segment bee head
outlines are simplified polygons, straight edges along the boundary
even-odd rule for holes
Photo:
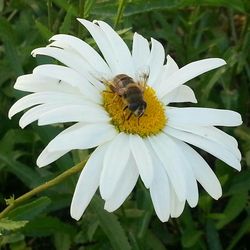
[[[140,117],[143,115],[147,106],[147,104],[143,99],[142,101],[129,104],[128,107],[129,110],[132,111],[135,116]]]

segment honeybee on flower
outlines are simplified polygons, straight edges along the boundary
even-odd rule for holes
[[[79,177],[71,205],[71,216],[76,219],[80,219],[93,196],[99,187],[101,196],[105,201],[105,209],[110,212],[119,208],[134,188],[139,177],[150,192],[155,211],[161,221],[166,221],[171,217],[178,217],[183,211],[186,201],[192,208],[197,205],[199,198],[197,180],[214,199],[218,199],[222,194],[221,186],[217,178],[207,163],[189,144],[201,148],[239,171],[241,156],[236,139],[214,126],[239,126],[242,122],[240,114],[234,111],[195,107],[179,108],[173,107],[169,103],[197,102],[193,90],[184,83],[197,76],[226,64],[223,59],[215,58],[205,59],[190,63],[180,69],[170,55],[166,56],[162,44],[155,39],[151,39],[151,46],[143,36],[134,33],[132,53],[117,33],[106,23],[102,21],[91,22],[83,19],[77,19],[90,33],[101,51],[101,55],[85,42],[73,36],[60,34],[52,37],[51,42],[47,47],[35,49],[31,55],[44,55],[53,57],[64,65],[49,64],[37,66],[31,74],[20,76],[14,86],[17,90],[32,92],[16,102],[9,111],[9,118],[28,108],[21,118],[19,123],[22,128],[37,120],[39,126],[57,123],[76,122],[59,134],[50,142],[37,159],[37,165],[42,168],[74,149],[82,149],[95,148]],[[148,68],[149,72],[142,83],[136,78],[141,68]],[[128,117],[124,118],[124,114],[129,111]],[[99,80],[108,77],[108,81]]]

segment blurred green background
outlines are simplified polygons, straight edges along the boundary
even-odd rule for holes
[[[180,218],[170,220],[166,223],[160,222],[153,210],[148,190],[139,182],[130,197],[119,210],[111,214],[104,211],[102,201],[97,194],[78,223],[69,216],[69,208],[77,177],[71,177],[59,185],[49,189],[11,211],[6,218],[0,220],[0,249],[22,250],[27,249],[55,249],[59,250],[78,249],[115,249],[120,250],[137,249],[209,249],[213,250],[250,249],[247,245],[250,234],[250,201],[249,197],[250,183],[250,109],[250,27],[249,22],[250,0],[134,0],[121,1],[105,0],[53,0],[49,1],[23,0],[0,0],[0,207],[2,211],[6,206],[5,199],[13,196],[18,197],[47,180],[51,179],[88,156],[89,151],[75,152],[69,154],[46,168],[38,169],[35,162],[39,154],[48,141],[63,129],[62,125],[40,127],[34,123],[23,130],[17,125],[20,115],[9,121],[7,114],[11,105],[24,94],[13,89],[14,82],[19,75],[31,73],[33,68],[39,64],[53,62],[50,58],[40,57],[34,60],[29,53],[35,48],[45,46],[52,35],[59,33],[71,34],[86,40],[95,46],[86,30],[76,21],[76,17],[86,18],[90,20],[99,19],[106,21],[117,30],[130,46],[133,32],[137,32],[149,39],[153,37],[162,42],[167,52],[182,66],[192,61],[210,57],[220,57],[227,61],[227,66],[201,76],[189,82],[196,94],[198,101],[197,106],[231,109],[241,113],[244,123],[241,127],[224,129],[237,138],[242,155],[242,171],[238,173],[222,162],[203,152],[200,152],[216,173],[223,187],[223,197],[218,201],[213,201],[200,187],[200,198],[198,206],[192,210],[187,206]]]

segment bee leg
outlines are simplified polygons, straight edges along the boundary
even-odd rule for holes
[[[138,118],[138,127],[140,125],[139,121],[143,114],[141,114]],[[144,115],[146,115],[145,113]]]
[[[103,90],[103,92],[107,93],[111,93],[110,94],[115,92],[107,90]]]
[[[125,112],[126,114],[126,109],[129,107],[127,106],[126,105],[123,109],[123,123],[124,123],[126,119]]]
[[[119,95],[115,94],[110,103],[109,104],[109,105],[113,103],[117,97]]]
[[[115,93],[117,92],[117,88],[111,84],[110,83],[109,87],[112,92]]]
[[[108,106],[112,105],[114,101],[118,95],[115,94],[110,103],[107,104],[107,106]],[[109,92],[112,93],[114,92]],[[108,92],[108,91],[107,90],[107,92]]]
[[[141,116],[139,116],[137,122],[139,127],[140,124],[139,121]]]
[[[127,121],[130,119],[133,113],[132,111],[127,118]]]

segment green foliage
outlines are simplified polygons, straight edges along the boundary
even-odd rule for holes
[[[51,201],[49,198],[45,197],[40,197],[35,200],[24,205],[20,206],[13,210],[9,212],[8,217],[15,220],[21,220],[25,218],[27,220],[31,220],[38,216],[39,215],[50,205]]]
[[[0,219],[0,249],[56,249],[60,250],[77,249],[147,249],[208,249],[215,250],[248,249],[246,244],[250,231],[250,206],[249,202],[250,180],[250,104],[249,100],[250,92],[250,27],[249,23],[250,1],[244,0],[134,0],[127,1],[99,0],[58,0],[44,1],[26,0],[20,1],[14,0],[0,1],[0,122],[0,205],[3,210],[6,206],[5,198],[11,201],[35,187],[53,178],[66,169],[88,157],[89,152],[74,152],[63,157],[50,167],[40,169],[36,168],[36,159],[46,144],[62,130],[63,126],[50,126],[40,127],[35,124],[21,130],[18,126],[18,116],[9,121],[7,114],[11,105],[24,94],[14,90],[13,85],[18,75],[31,73],[36,64],[48,63],[53,60],[44,57],[32,58],[29,53],[35,48],[45,46],[52,35],[59,33],[72,34],[96,46],[84,28],[76,20],[76,16],[91,19],[101,19],[111,24],[127,42],[131,46],[133,32],[136,31],[147,38],[154,37],[162,42],[166,50],[181,66],[192,61],[210,57],[221,57],[227,61],[227,66],[211,72],[193,80],[189,84],[195,91],[198,101],[198,106],[232,109],[242,114],[244,125],[235,129],[224,130],[237,138],[242,155],[242,171],[237,173],[224,164],[207,154],[203,154],[222,183],[223,197],[215,202],[200,187],[200,197],[198,206],[192,210],[186,206],[183,214],[177,219],[172,219],[166,223],[161,223],[154,213],[149,193],[139,182],[131,195],[120,209],[113,213],[107,213],[103,208],[103,203],[97,193],[79,222],[74,221],[69,214],[69,208],[77,177],[71,177],[59,185],[49,189],[9,212],[6,218]]]
[[[0,232],[5,231],[10,231],[19,229],[25,226],[28,222],[29,221],[16,221],[10,220],[6,218],[2,218],[4,219],[0,219]]]
[[[122,227],[118,221],[116,216],[114,214],[106,212],[103,208],[104,205],[100,198],[96,197],[94,197],[92,203],[91,202],[91,207],[97,215],[97,217],[99,224],[103,231],[109,239],[111,244],[114,249],[128,250],[131,249],[127,238],[123,228]]]

